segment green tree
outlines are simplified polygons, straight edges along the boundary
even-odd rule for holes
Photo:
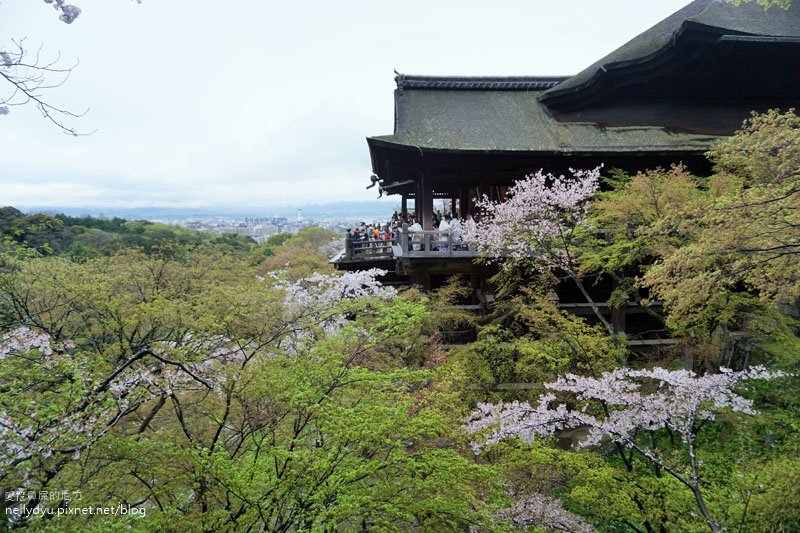
[[[644,277],[645,284],[669,306],[671,323],[683,331],[699,324],[712,331],[717,325],[743,327],[743,317],[762,315],[777,304],[791,308],[800,296],[800,271],[797,260],[800,253],[800,215],[796,208],[800,194],[800,120],[793,111],[783,114],[771,111],[762,115],[754,115],[737,134],[714,147],[708,154],[715,167],[715,172],[702,192],[702,200],[676,211],[670,218],[670,225],[684,227],[690,241],[666,254]]]
[[[61,257],[6,258],[0,277],[0,420],[5,448],[0,451],[0,486],[28,491],[82,491],[82,502],[30,500],[13,506],[18,525],[56,530],[106,530],[115,526],[155,531],[167,529],[207,531],[329,529],[452,530],[489,523],[489,511],[505,500],[492,467],[475,463],[457,419],[466,412],[443,386],[451,370],[411,370],[387,364],[397,349],[418,342],[420,328],[429,316],[424,303],[394,297],[394,291],[375,285],[372,275],[316,276],[300,279],[260,279],[247,262],[210,247],[196,249],[176,247],[162,254],[126,251],[77,263]],[[115,506],[121,503],[141,510],[125,517],[25,516],[25,510],[77,506]]]

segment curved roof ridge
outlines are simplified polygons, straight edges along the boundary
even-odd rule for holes
[[[399,91],[409,90],[501,90],[524,91],[540,91],[552,88],[570,77],[568,76],[444,76],[410,75],[397,73],[395,80]]]
[[[656,55],[662,49],[671,44],[686,25],[691,24],[733,32],[733,33],[782,37],[791,37],[800,36],[800,8],[795,1],[787,11],[777,6],[766,10],[754,1],[736,6],[727,0],[695,0],[689,4],[635,37],[620,47],[572,77],[546,91],[542,96],[543,101],[567,93],[577,91],[590,84],[610,66],[632,62]]]

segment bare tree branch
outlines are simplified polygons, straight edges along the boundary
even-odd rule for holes
[[[60,52],[52,61],[43,61],[41,57],[41,46],[33,54],[25,47],[25,38],[12,40],[13,50],[0,50],[0,82],[5,81],[6,94],[0,93],[0,115],[7,115],[12,107],[33,103],[39,110],[42,116],[66,133],[73,136],[85,135],[89,133],[79,132],[74,126],[67,124],[67,119],[83,117],[88,111],[88,107],[84,112],[77,113],[50,103],[45,99],[45,92],[62,86],[68,79],[73,69],[77,67],[78,61],[66,67],[59,66],[61,59]]]
[[[64,84],[73,70],[78,65],[78,61],[66,68],[58,67],[61,60],[61,53],[57,54],[55,59],[49,62],[41,61],[41,45],[29,59],[29,52],[24,46],[25,37],[17,40],[12,40],[13,45],[10,51],[0,48],[0,116],[9,114],[11,107],[33,103],[39,110],[43,117],[67,134],[74,136],[87,135],[94,132],[79,132],[75,127],[68,124],[69,119],[83,117],[90,109],[77,113],[49,103],[41,92],[57,88]],[[59,14],[59,19],[66,24],[72,24],[81,13],[81,9],[74,5],[65,3],[65,0],[43,0],[45,4],[50,4]],[[142,0],[132,0],[140,4]]]

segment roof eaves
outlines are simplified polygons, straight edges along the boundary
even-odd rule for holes
[[[720,40],[724,37],[747,37],[751,35],[744,32],[724,29],[685,19],[664,45],[648,54],[637,58],[607,63],[599,66],[592,76],[577,85],[562,87],[554,86],[542,94],[538,99],[549,106],[556,104],[561,99],[585,92],[589,92],[608,75],[620,72],[653,69],[663,62],[667,61],[680,39],[689,31],[695,31],[719,36]]]
[[[677,152],[701,155],[705,153],[715,139],[703,143],[691,144],[622,146],[616,145],[584,147],[573,147],[563,146],[558,149],[506,149],[438,147],[413,144],[396,140],[391,135],[367,137],[368,145],[372,148],[385,148],[416,152],[421,155],[425,153],[436,154],[446,153],[461,154],[516,154],[561,156],[568,155],[575,156],[594,155],[599,153],[636,154],[669,154]]]

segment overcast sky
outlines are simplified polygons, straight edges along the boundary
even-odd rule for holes
[[[411,74],[468,75],[572,75],[686,4],[689,0],[499,0],[355,1],[145,0],[140,5],[128,0],[72,0],[83,12],[71,26],[59,21],[57,12],[40,0],[3,0],[0,4],[0,47],[9,48],[11,38],[27,37],[28,47],[42,46],[45,58],[61,52],[65,65],[79,57],[80,64],[64,86],[46,93],[49,102],[78,112],[90,106],[89,114],[73,123],[81,131],[98,131],[87,137],[69,137],[41,118],[33,106],[15,108],[0,120],[0,205],[141,207],[153,206],[266,208],[279,205],[374,199],[374,190],[365,190],[371,170],[365,136],[392,133],[394,70]]]

